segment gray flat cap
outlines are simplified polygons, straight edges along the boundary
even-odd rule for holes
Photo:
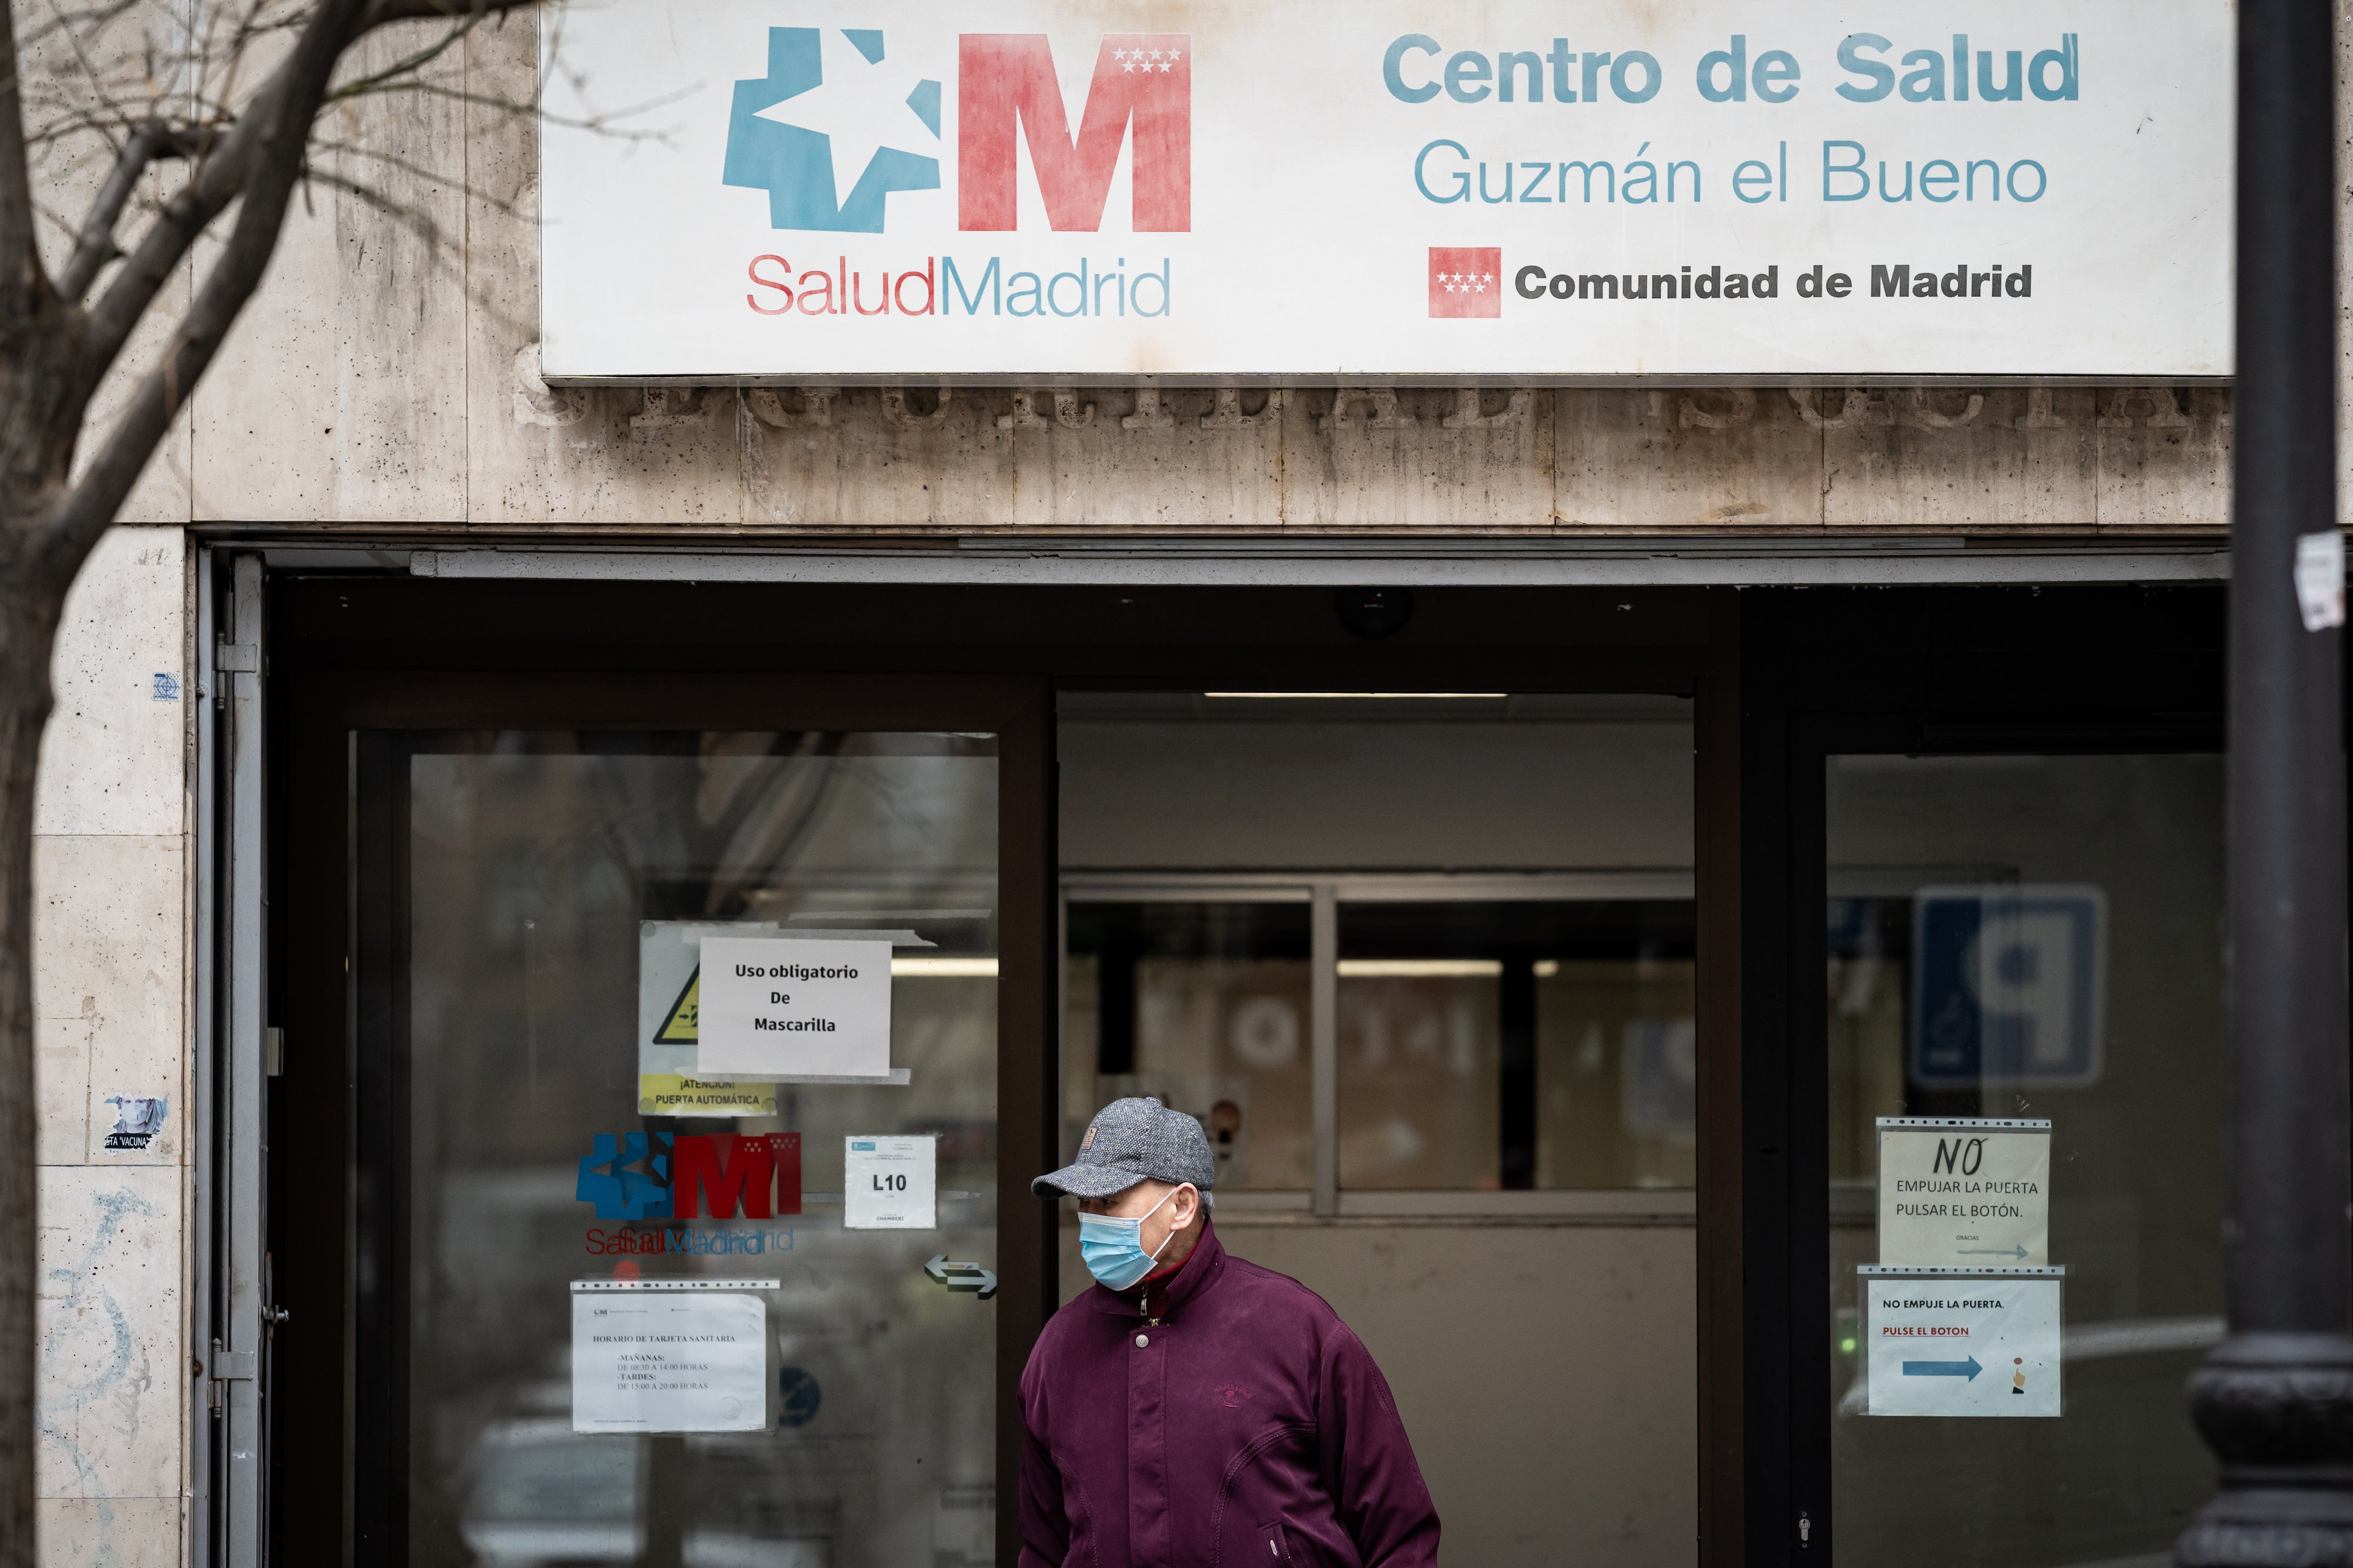
[[[1066,1194],[1084,1199],[1110,1197],[1149,1177],[1177,1185],[1188,1183],[1207,1195],[1215,1183],[1215,1168],[1208,1142],[1199,1123],[1190,1115],[1168,1109],[1151,1098],[1124,1098],[1108,1103],[1098,1112],[1083,1136],[1075,1163],[1033,1180],[1033,1194],[1050,1199]]]

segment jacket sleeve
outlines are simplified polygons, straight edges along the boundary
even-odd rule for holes
[[[1036,1350],[1021,1378],[1019,1396],[1024,1426],[1024,1439],[1020,1467],[1018,1508],[1021,1544],[1018,1559],[1018,1568],[1061,1568],[1068,1554],[1070,1534],[1060,1474],[1045,1439],[1046,1410]]]
[[[1387,1382],[1363,1342],[1343,1324],[1326,1344],[1319,1410],[1319,1437],[1323,1479],[1366,1568],[1435,1568],[1440,1525]]]

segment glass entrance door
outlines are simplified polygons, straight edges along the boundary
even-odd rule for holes
[[[998,1441],[999,743],[979,732],[517,730],[358,734],[353,826],[355,1226],[353,1479],[363,1562],[524,1568],[893,1568],[994,1562]]]
[[[2213,1483],[2212,1462],[2187,1420],[2182,1389],[2202,1353],[2221,1338],[2222,1158],[2215,1110],[2222,1096],[2222,758],[2176,755],[1831,755],[1826,767],[1828,949],[1825,1055],[1832,1529],[1816,1537],[1848,1568],[2158,1568]]]

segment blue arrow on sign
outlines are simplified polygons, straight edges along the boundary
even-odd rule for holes
[[[1959,1256],[1981,1256],[2011,1257],[2021,1261],[2029,1255],[2022,1246],[2014,1245],[2012,1248],[1968,1249],[1957,1249]]]
[[[1938,1376],[1961,1377],[1972,1381],[1983,1369],[1973,1355],[1963,1361],[1905,1361],[1901,1364],[1904,1376]]]

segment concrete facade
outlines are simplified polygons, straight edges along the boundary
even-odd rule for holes
[[[45,740],[37,810],[35,946],[39,1167],[39,1527],[43,1563],[67,1568],[157,1568],[185,1560],[187,1418],[203,1394],[187,1341],[190,1167],[187,1155],[189,941],[187,763],[191,696],[186,537],[178,528],[123,527],[112,531],[85,568],[69,598],[54,668],[58,704]],[[144,1150],[108,1146],[121,1096],[164,1098],[169,1105],[160,1131]]]

